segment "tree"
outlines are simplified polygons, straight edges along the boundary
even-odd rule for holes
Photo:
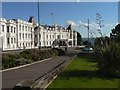
[[[103,35],[101,29],[102,31],[102,27],[105,25],[102,25],[102,22],[105,20],[102,20],[102,16],[98,13],[97,12],[96,17],[97,23],[99,27],[98,31],[102,38]]]
[[[120,24],[119,24],[115,26],[116,27],[112,29],[110,35],[111,41],[113,44],[116,43],[120,43]]]
[[[103,50],[102,50],[101,54],[99,58],[101,59],[97,61],[99,62],[98,65],[99,69],[107,75],[112,76],[116,76],[120,78],[120,44],[115,43],[117,44],[112,44],[107,47]]]
[[[109,37],[105,37],[101,39],[103,42],[103,46],[105,46],[105,48],[101,50],[99,57],[100,60],[98,60],[98,65],[99,69],[105,73],[106,75],[115,76],[119,77],[120,79],[120,24],[118,24],[118,26],[117,24],[113,30],[112,28],[110,35],[110,39]],[[96,42],[97,44],[99,43],[97,42]]]
[[[102,16],[98,13],[97,12],[96,17],[97,23],[99,27],[98,31],[101,36],[101,38],[99,38],[100,42],[100,47],[98,48],[103,49],[104,45],[103,47],[103,40],[102,39],[103,35],[101,29],[102,31],[102,27],[105,25],[102,25],[102,22],[105,20],[102,20]]]
[[[109,44],[110,46],[110,38],[106,36],[107,37],[100,37],[95,39],[95,44],[94,44],[96,49],[100,49],[98,48],[101,47],[106,48]],[[102,40],[102,44],[101,46],[101,42]]]
[[[92,46],[91,42],[87,41],[85,41],[84,40],[83,45],[88,46]]]
[[[82,39],[82,37],[78,31],[77,33],[77,45],[81,45]]]

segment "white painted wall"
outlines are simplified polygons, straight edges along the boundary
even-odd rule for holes
[[[69,31],[61,26],[55,25],[54,28],[51,28],[47,26],[45,28],[44,25],[40,26],[40,27],[39,31],[37,27],[37,29],[34,28],[38,25],[36,23],[36,26],[32,25],[34,24],[32,23],[18,19],[14,20],[7,20],[3,18],[0,18],[0,29],[1,27],[0,34],[1,39],[2,37],[3,43],[3,50],[10,50],[25,49],[38,48],[39,46],[39,42],[41,43],[40,46],[43,47],[48,46],[52,46],[54,41],[57,39],[72,41],[72,46],[76,46],[77,44],[77,36],[76,32],[74,35],[73,29],[72,31]],[[73,45],[73,41],[75,40],[72,39],[75,39],[76,43],[75,41],[75,45]],[[9,25],[9,32],[7,32],[7,28]],[[7,38],[9,38],[9,43],[8,45],[7,41],[8,43]],[[4,31],[2,31],[3,26],[4,24]],[[75,34],[75,38],[73,38],[73,34],[74,36]],[[40,35],[40,40],[39,37],[39,33]],[[37,46],[34,45],[36,44]],[[70,36],[71,34],[72,36]],[[58,37],[59,35],[59,39]]]

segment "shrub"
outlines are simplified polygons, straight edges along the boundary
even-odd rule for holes
[[[55,48],[53,49],[55,53],[59,56],[66,54],[65,53],[65,51],[61,49],[57,48]]]
[[[19,58],[31,59],[33,57],[31,55],[32,51],[31,50],[29,51],[30,50],[26,50],[24,51],[19,53]]]
[[[40,57],[41,55],[41,60],[47,59],[48,57],[47,52],[46,54],[46,50],[44,51],[39,52]]]
[[[102,70],[104,72],[106,73],[104,74],[110,75],[114,76],[112,75],[118,75],[118,74],[120,71],[120,44],[114,44],[109,46],[101,52],[101,59],[99,61],[98,65],[101,71]]]
[[[15,59],[16,60],[17,57],[18,59],[17,54],[13,55],[9,54],[3,54],[2,59],[2,69],[7,68],[15,67],[16,66],[15,61],[16,63]]]
[[[32,58],[32,61],[37,61],[41,59],[41,56],[37,53],[33,53],[31,54]]]
[[[54,48],[56,49],[42,50],[36,50],[34,49],[30,50],[26,50],[22,52],[21,52],[18,54],[4,54],[2,60],[2,68],[4,69],[13,67],[26,64],[30,63],[34,61],[37,61],[49,58],[54,56],[63,55],[65,53],[62,49],[58,49]]]
[[[56,55],[60,56],[65,54],[65,51],[61,49],[55,48],[52,49],[55,54]]]
[[[33,61],[23,58],[18,58],[20,59],[16,60],[16,64],[18,65],[22,65],[31,63]]]

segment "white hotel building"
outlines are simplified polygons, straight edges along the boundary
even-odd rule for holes
[[[7,20],[3,18],[0,18],[0,45],[3,51],[10,50],[27,49],[31,49],[41,47],[52,47],[61,46],[76,47],[77,45],[77,32],[71,29],[69,25],[69,28],[65,28],[61,26],[57,25],[50,26],[48,25],[39,25],[34,21],[34,17],[30,17],[29,21],[25,21],[18,19]]]

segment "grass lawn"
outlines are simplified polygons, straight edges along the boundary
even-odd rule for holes
[[[75,58],[72,62],[58,77],[51,83],[47,89],[54,88],[118,88],[118,85],[120,88],[120,79],[107,77],[101,74],[97,69],[97,64],[95,60],[88,57],[90,56],[86,55],[79,55],[79,56]]]

